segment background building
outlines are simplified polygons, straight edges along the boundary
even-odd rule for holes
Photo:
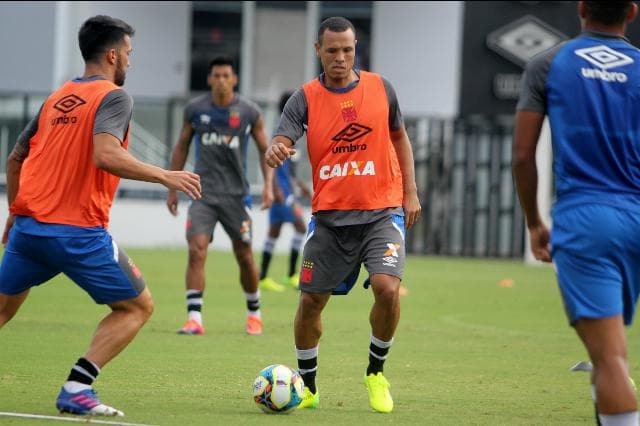
[[[83,67],[76,36],[81,23],[91,15],[106,14],[124,19],[136,29],[133,54],[125,88],[135,99],[131,151],[138,157],[165,167],[181,126],[183,104],[194,95],[205,91],[208,60],[221,53],[236,58],[240,80],[239,91],[263,106],[268,132],[277,121],[276,103],[283,91],[295,89],[320,71],[313,46],[319,23],[326,17],[339,15],[349,18],[356,25],[358,66],[383,74],[394,84],[414,147],[418,183],[424,210],[423,220],[410,233],[407,246],[411,252],[479,256],[521,256],[525,250],[523,221],[512,186],[510,165],[513,113],[523,66],[530,57],[579,33],[575,2],[501,1],[496,2],[308,1],[79,2],[62,1],[52,2],[0,2],[0,50],[5,56],[0,71],[0,171],[4,180],[6,157],[23,125],[36,113],[47,94],[66,80],[82,73]],[[162,202],[166,193],[158,186],[123,181],[114,212],[113,229],[124,244],[147,245],[183,244],[182,222],[170,217]],[[262,183],[255,152],[250,152],[252,190],[257,194]],[[147,218],[143,229],[126,227],[132,214]],[[311,180],[302,142],[300,169],[304,178]],[[632,26],[630,40],[640,39],[640,30]],[[550,171],[542,187],[550,194]],[[548,148],[543,153],[545,165],[551,161]],[[264,221],[264,214],[256,212],[256,221]],[[0,221],[7,211],[0,209]],[[257,245],[262,231],[256,231]]]

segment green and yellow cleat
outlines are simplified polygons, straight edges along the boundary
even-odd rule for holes
[[[375,411],[382,413],[390,413],[393,409],[393,400],[389,392],[390,384],[382,374],[380,371],[375,375],[372,373],[365,377],[364,381],[368,391],[370,404]]]
[[[311,393],[309,387],[304,386],[304,395],[302,401],[298,407],[298,409],[314,409],[318,407],[319,403],[319,393],[317,389],[315,394]]]
[[[265,278],[259,281],[259,288],[263,290],[277,292],[283,292],[285,291],[285,287],[269,277],[265,277]]]
[[[286,282],[292,287],[295,289],[299,289],[299,274],[293,274],[293,275],[286,277],[285,282]]]

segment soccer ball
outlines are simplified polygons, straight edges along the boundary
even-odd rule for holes
[[[304,392],[304,384],[302,379],[298,372],[284,365],[278,364],[273,364],[260,371],[253,384],[253,398],[256,404],[266,413],[287,413],[298,407],[303,398]]]

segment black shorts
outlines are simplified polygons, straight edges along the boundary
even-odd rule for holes
[[[325,293],[334,291],[340,287],[340,294],[346,294],[354,282],[345,290],[343,281],[353,277],[355,271],[359,270],[360,264],[364,264],[370,275],[381,273],[402,278],[405,258],[404,229],[404,216],[391,214],[373,222],[361,225],[339,226],[328,226],[316,221],[315,216],[311,219],[304,250],[300,278],[299,290],[314,293]]]
[[[189,207],[187,219],[186,230],[187,239],[192,236],[201,234],[208,235],[212,241],[214,228],[219,220],[231,240],[239,240],[249,245],[252,240],[252,225],[249,207],[245,204],[244,197],[240,196],[235,197],[230,196],[215,203],[210,203],[200,200],[192,201]]]

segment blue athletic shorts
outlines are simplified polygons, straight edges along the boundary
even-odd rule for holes
[[[141,293],[145,286],[140,272],[123,250],[118,247],[106,230],[89,236],[60,237],[31,235],[21,232],[14,226],[10,231],[9,242],[4,252],[0,269],[0,293],[14,295],[45,282],[62,272],[83,289],[99,304],[108,304],[137,297]]]
[[[631,324],[640,290],[640,214],[627,210],[606,205],[594,204],[583,204],[554,209],[551,237],[552,256],[567,315],[571,324],[582,318],[599,319],[623,314],[625,325]]]
[[[295,202],[289,205],[282,203],[274,202],[271,207],[269,211],[269,224],[288,223],[294,223],[298,219],[302,219],[302,212],[299,206]]]

